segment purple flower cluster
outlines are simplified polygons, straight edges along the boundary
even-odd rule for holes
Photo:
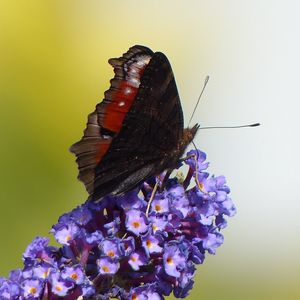
[[[0,299],[79,299],[108,299],[112,298],[137,300],[146,299],[163,299],[172,292],[176,298],[185,298],[193,285],[195,265],[203,263],[206,252],[213,254],[223,242],[223,236],[218,232],[226,226],[225,216],[233,216],[237,210],[228,195],[229,191],[223,176],[210,177],[206,170],[209,163],[205,163],[206,155],[199,150],[189,152],[185,163],[190,167],[185,180],[174,178],[163,181],[167,187],[161,191],[153,192],[155,179],[145,182],[137,189],[118,197],[107,196],[97,203],[89,201],[70,212],[61,216],[58,223],[50,230],[60,244],[60,248],[49,246],[46,238],[36,237],[23,254],[24,268],[10,272],[9,279],[0,278]],[[189,189],[192,177],[196,184]]]

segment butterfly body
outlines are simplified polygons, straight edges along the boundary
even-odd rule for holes
[[[133,46],[121,57],[117,59],[110,59],[109,63],[114,67],[115,76],[111,81],[110,89],[105,92],[105,99],[97,105],[95,111],[89,115],[86,129],[81,140],[73,145],[70,150],[76,155],[79,168],[79,179],[84,182],[91,199],[96,201],[108,194],[119,195],[132,189],[149,177],[159,175],[162,171],[177,168],[179,160],[188,145],[194,137],[198,128],[198,124],[191,128],[183,129],[183,115],[179,97],[173,73],[168,60],[164,54],[159,52],[153,53],[150,49],[143,46]]]

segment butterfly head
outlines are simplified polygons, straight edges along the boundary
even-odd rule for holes
[[[189,128],[189,127],[184,129],[182,143],[182,147],[186,148],[191,142],[194,138],[200,126],[201,125],[195,124],[193,127]]]
[[[200,126],[197,124],[196,123],[193,127],[189,128],[190,127],[185,128],[183,132],[183,136],[181,140],[179,142],[178,149],[179,154],[180,152],[180,156],[182,156],[187,146],[191,143],[195,136]]]

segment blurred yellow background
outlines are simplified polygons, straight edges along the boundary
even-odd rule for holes
[[[113,73],[107,61],[111,57],[118,57],[134,44],[141,44],[165,53],[172,64],[183,105],[186,119],[190,116],[206,75],[210,75],[211,79],[194,120],[203,125],[233,125],[259,121],[264,124],[258,129],[201,131],[196,138],[197,145],[207,153],[211,172],[226,175],[239,212],[224,231],[225,242],[215,256],[209,256],[203,266],[199,266],[194,286],[189,299],[257,300],[270,299],[300,299],[299,277],[300,273],[299,170],[299,111],[300,29],[298,15],[300,6],[297,1],[245,0],[205,1],[187,0],[141,1],[26,0],[2,0],[0,4],[0,167],[0,276],[7,276],[10,270],[22,266],[21,255],[28,243],[37,235],[45,236],[60,215],[84,201],[87,196],[83,185],[76,180],[77,170],[73,157],[68,151],[69,146],[80,138],[86,122],[87,115],[103,97]]]

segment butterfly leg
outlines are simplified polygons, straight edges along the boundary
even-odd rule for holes
[[[183,162],[188,159],[193,158],[196,156],[193,154],[188,156],[187,156],[180,159],[179,158],[179,162]]]
[[[171,169],[167,170],[167,171],[162,181],[161,182],[160,186],[159,187],[159,191],[161,192],[163,191],[170,176],[173,170],[174,169]]]
[[[154,197],[157,190],[159,184],[157,180],[156,183],[154,187],[149,200],[148,203],[146,211],[146,216],[148,217],[149,212],[151,203],[152,203]]]
[[[183,183],[184,188],[186,189],[189,184],[192,177],[195,172],[195,178],[196,184],[201,191],[202,189],[198,176],[198,159],[197,155],[193,154],[188,156],[187,156],[181,159],[180,160],[180,161],[184,161],[191,158],[195,160],[195,171],[191,168],[190,168],[186,177]]]

